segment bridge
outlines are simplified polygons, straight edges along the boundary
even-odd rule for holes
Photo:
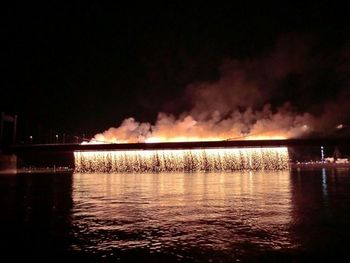
[[[328,150],[328,154],[340,148],[349,154],[350,146],[350,137],[307,138],[301,139],[256,140],[236,140],[208,141],[184,142],[141,143],[119,143],[107,144],[109,143],[95,144],[63,143],[47,144],[15,144],[16,138],[17,116],[11,116],[1,112],[0,119],[0,170],[10,162],[17,166],[22,164],[25,165],[50,165],[54,163],[71,164],[74,159],[74,152],[79,151],[116,151],[139,150],[203,149],[218,148],[266,147],[287,147],[290,149],[299,149],[296,152],[305,147],[312,147],[319,152],[319,147],[322,146]],[[61,162],[60,159],[66,160]]]
[[[237,140],[231,141],[227,140],[223,141],[207,141],[185,142],[173,142],[151,143],[130,143],[96,144],[38,144],[16,145],[11,145],[4,149],[4,153],[12,153],[16,154],[42,152],[63,152],[86,151],[102,151],[125,150],[151,150],[174,149],[190,149],[213,148],[227,148],[250,147],[296,147],[307,146],[311,147],[322,146],[326,147],[345,146],[350,146],[350,138],[319,138],[317,139],[289,139],[267,140]]]
[[[311,139],[259,140],[232,140],[217,141],[183,142],[149,143],[91,144],[32,144],[10,145],[2,149],[2,156],[14,156],[16,160],[12,166],[21,167],[50,167],[59,166],[70,167],[74,166],[74,152],[79,151],[117,151],[140,150],[200,149],[221,148],[264,147],[286,147],[293,149],[294,157],[299,159],[299,157],[306,153],[308,154],[312,153],[318,159],[320,155],[320,146],[326,148],[330,154],[339,148],[343,151],[349,153],[350,147],[350,138],[315,138]]]

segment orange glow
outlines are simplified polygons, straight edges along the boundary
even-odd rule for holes
[[[150,137],[146,139],[145,138],[145,143],[169,142],[182,142],[203,141],[221,141],[229,139],[226,137],[205,137],[207,136],[201,137],[194,137],[174,136],[170,136],[168,137]],[[280,139],[286,139],[287,137],[281,134],[267,134],[263,135],[249,135],[235,138],[233,139],[240,140],[259,140]]]
[[[102,134],[98,134],[87,143],[93,144],[114,143],[146,143],[169,142],[184,142],[207,141],[241,140],[258,140],[281,139],[286,139],[291,137],[290,133],[283,131],[262,131],[254,133],[255,132],[244,134],[240,133],[234,130],[232,130],[213,132],[199,128],[195,128],[187,130],[177,129],[173,130],[170,126],[169,130],[165,129],[154,131],[141,136],[133,131],[120,131],[119,128],[112,128]]]
[[[281,134],[279,134],[274,135],[253,135],[249,136],[249,135],[242,139],[247,140],[270,140],[277,139],[275,140],[280,139],[287,139],[287,137]]]
[[[211,137],[206,137],[202,138],[196,137],[173,137],[169,138],[161,137],[150,137],[145,140],[145,143],[169,142],[184,142],[205,141],[220,141],[227,140],[223,138]],[[277,135],[271,136],[273,135],[264,135],[266,136],[261,135],[257,135],[255,136],[250,136],[242,137],[241,140],[260,140],[281,139],[286,139],[286,137],[281,135]]]
[[[236,140],[260,140],[283,139],[287,139],[287,136],[280,134],[267,134],[265,135],[250,135],[233,138],[224,137],[206,137],[208,136],[199,137],[191,136],[187,137],[181,136],[152,136],[140,141],[128,140],[119,140],[115,138],[111,139],[107,139],[103,138],[103,140],[98,140],[94,138],[88,142],[84,142],[81,144],[93,144],[116,143],[150,143],[173,142],[185,142],[208,141],[213,141]]]
[[[149,143],[166,142],[184,142],[201,141],[220,141],[224,140],[222,138],[214,137],[203,137],[205,138],[197,137],[189,137],[176,136],[172,137],[150,137],[145,140],[145,143]]]
[[[235,112],[224,118],[218,113],[206,118],[202,116],[200,121],[189,114],[184,114],[177,118],[174,116],[160,113],[154,124],[146,122],[139,122],[132,118],[127,118],[121,123],[119,127],[111,127],[101,133],[95,135],[91,142],[96,143],[133,143],[156,142],[177,142],[200,141],[248,140],[281,139],[293,138],[308,134],[314,130],[312,117],[306,114],[302,116],[291,114],[287,114],[287,109],[274,114],[268,110],[257,112],[248,111],[243,113]]]

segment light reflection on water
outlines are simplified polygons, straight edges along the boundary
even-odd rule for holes
[[[79,241],[72,245],[72,250],[109,253],[122,250],[129,251],[140,249],[153,253],[173,254],[180,260],[197,258],[200,262],[201,256],[207,260],[211,257],[215,260],[226,259],[237,259],[248,251],[275,251],[292,248],[295,244],[290,233],[290,226],[293,220],[291,184],[290,171],[269,172],[255,172],[219,173],[168,173],[146,174],[73,174],[73,201],[72,222]]]
[[[347,256],[350,249],[350,169],[316,169],[311,167],[281,172],[208,173],[166,174],[88,174],[44,173],[4,174],[0,176],[0,244],[4,259],[7,254],[13,261],[25,254],[28,259],[40,259],[44,262],[68,262],[72,261],[93,262],[230,262],[239,260],[245,262],[333,262],[338,258]]]

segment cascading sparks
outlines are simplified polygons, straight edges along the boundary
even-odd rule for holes
[[[74,152],[75,162],[75,171],[80,173],[93,172],[113,173],[124,172],[175,172],[182,171],[187,172],[208,171],[224,171],[247,170],[284,170],[289,168],[289,156],[287,147],[267,148],[263,148],[225,148],[201,149],[149,150],[84,151],[80,151]]]

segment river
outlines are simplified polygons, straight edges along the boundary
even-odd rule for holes
[[[3,254],[15,260],[23,256],[29,259],[49,261],[74,260],[92,262],[262,262],[334,261],[336,257],[347,254],[350,247],[350,170],[346,169],[297,169],[282,171],[229,172],[225,173],[119,173],[114,174],[74,173],[30,173],[13,175],[0,175],[0,237]]]

